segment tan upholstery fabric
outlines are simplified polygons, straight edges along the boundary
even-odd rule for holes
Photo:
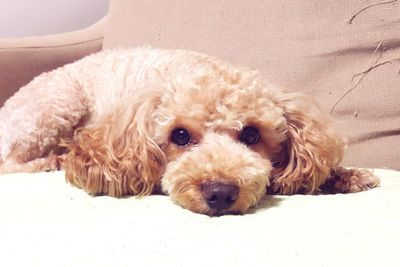
[[[22,86],[29,82],[33,77],[43,72],[48,71],[76,60],[93,52],[101,50],[103,37],[103,31],[106,18],[90,27],[79,31],[47,36],[9,39],[0,39],[0,108],[6,100],[6,99]]]
[[[171,0],[112,0],[105,34],[104,47],[133,46],[148,44],[158,47],[192,49],[210,54],[261,70],[272,82],[289,90],[301,91],[313,94],[322,104],[326,110],[330,110],[343,95],[349,92],[336,106],[332,113],[338,119],[340,127],[349,138],[350,146],[344,163],[348,165],[400,169],[400,88],[399,61],[394,61],[372,69],[365,75],[353,76],[377,64],[400,57],[400,3],[396,2],[371,6],[353,17],[360,10],[379,1],[373,0],[347,0],[325,1],[316,0],[288,1],[275,0],[267,1],[260,0],[248,1],[234,0],[230,1],[198,0],[177,1]]]

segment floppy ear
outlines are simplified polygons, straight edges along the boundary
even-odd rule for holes
[[[301,193],[314,193],[326,180],[330,176],[330,171],[336,167],[342,159],[345,145],[344,141],[333,129],[330,117],[324,113],[312,99],[300,94],[284,94],[278,97],[277,104],[283,109],[287,124],[286,139],[282,150],[277,158],[278,163],[272,174],[272,185],[271,190],[276,193],[288,194]]]
[[[73,140],[65,145],[69,150],[65,163],[66,177],[67,181],[76,186],[82,188],[89,193],[95,195],[106,194],[112,196],[120,196],[130,194],[147,195],[153,192],[159,184],[165,161],[165,156],[159,147],[151,138],[153,130],[153,113],[160,100],[160,96],[147,94],[135,99],[133,103],[127,103],[120,104],[110,111],[107,116],[87,127],[77,130]]]

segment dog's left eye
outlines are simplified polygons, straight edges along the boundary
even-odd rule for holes
[[[171,135],[171,141],[177,145],[179,146],[183,146],[187,145],[190,141],[191,139],[189,133],[186,129],[182,128],[178,128],[174,130],[173,131]]]
[[[258,143],[259,139],[260,138],[258,129],[254,127],[248,126],[250,127],[245,127],[242,131],[239,137],[240,142],[241,142],[249,146],[253,145],[257,143]]]

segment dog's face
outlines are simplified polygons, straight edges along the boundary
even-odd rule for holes
[[[238,67],[201,55],[182,55],[177,62],[159,66],[154,75],[147,74],[144,93],[125,99],[93,124],[77,131],[72,142],[67,146],[70,150],[65,163],[67,181],[94,195],[103,194],[118,196],[130,194],[145,195],[161,190],[182,206],[195,212],[211,215],[242,213],[258,203],[267,191],[287,194],[315,192],[342,158],[344,143],[330,127],[329,120],[311,100],[298,94],[284,93],[270,85],[252,71]]]
[[[268,91],[254,84],[249,84],[242,87],[236,84],[231,84],[221,81],[217,83],[204,79],[194,87],[175,89],[164,95],[154,114],[154,139],[165,154],[167,164],[161,180],[162,190],[171,196],[178,204],[195,212],[213,215],[232,213],[242,213],[251,207],[256,205],[265,194],[272,168],[271,158],[280,150],[280,145],[285,139],[286,121],[283,115],[283,110],[273,102]]]

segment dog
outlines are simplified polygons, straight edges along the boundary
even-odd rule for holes
[[[208,215],[241,214],[256,206],[266,194],[307,194],[360,192],[379,185],[379,179],[366,169],[347,169],[340,166],[346,144],[343,138],[335,132],[332,121],[310,97],[297,93],[285,92],[272,85],[255,71],[245,67],[237,66],[211,56],[191,51],[158,49],[148,47],[115,49],[102,51],[47,73],[41,74],[11,97],[0,110],[0,173],[65,169],[66,181],[93,195],[106,195],[117,197],[128,195],[147,195],[159,192],[167,194],[179,205],[194,212]]]

